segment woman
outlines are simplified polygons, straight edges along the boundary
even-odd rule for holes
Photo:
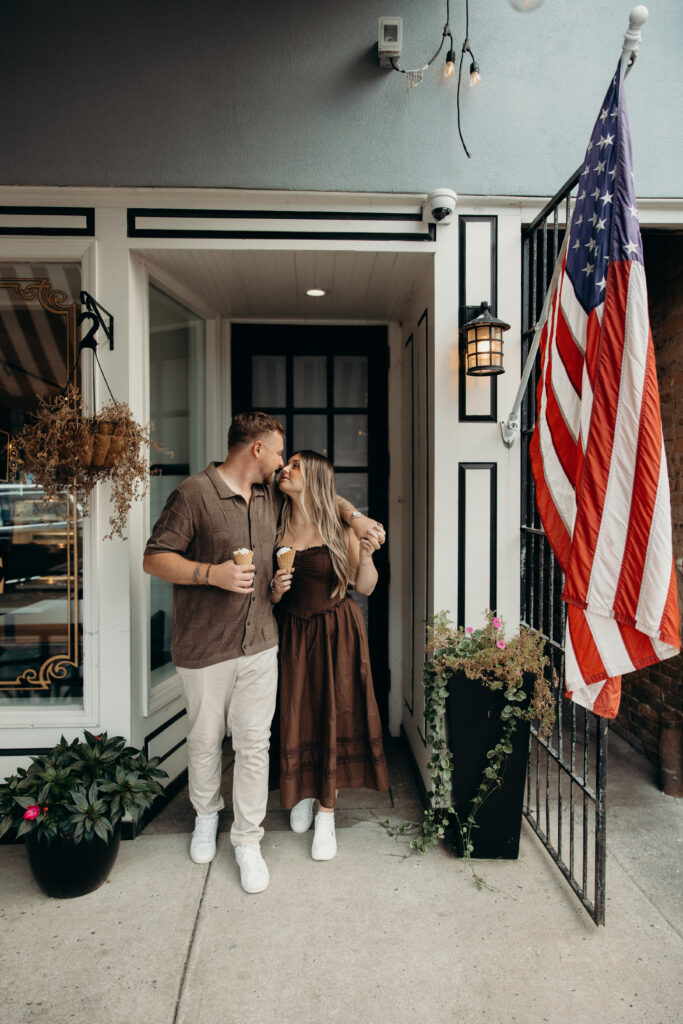
[[[279,569],[273,578],[272,601],[280,606],[280,790],[282,807],[291,809],[290,822],[293,831],[306,832],[313,821],[313,803],[318,800],[312,856],[316,860],[329,860],[337,854],[334,813],[338,788],[368,788],[383,790],[389,787],[380,720],[372,684],[367,637],[361,611],[345,591],[350,582],[360,594],[371,595],[378,578],[372,559],[373,548],[368,540],[359,541],[338,516],[334,472],[328,458],[310,450],[293,455],[280,473],[279,486],[285,498],[277,546],[297,549],[292,570]]]

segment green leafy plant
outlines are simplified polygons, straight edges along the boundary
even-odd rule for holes
[[[542,635],[525,628],[511,639],[505,640],[504,621],[493,612],[487,611],[484,628],[463,627],[455,629],[445,612],[438,613],[427,628],[427,656],[423,672],[427,740],[432,752],[428,765],[432,789],[427,794],[430,806],[425,810],[423,821],[417,825],[411,823],[390,829],[393,834],[414,834],[410,848],[424,853],[454,826],[459,830],[463,857],[470,867],[474,847],[472,836],[479,810],[488,797],[501,786],[507,759],[512,750],[512,738],[519,722],[525,720],[537,720],[539,733],[545,737],[551,731],[555,716],[552,692],[546,676],[548,663]],[[451,802],[453,759],[447,738],[445,720],[449,678],[459,671],[494,691],[502,689],[505,699],[500,716],[501,732],[496,746],[487,752],[487,762],[469,808],[467,818],[462,822]],[[525,684],[533,676],[533,691],[527,706]],[[478,885],[483,881],[474,873]]]
[[[164,790],[158,780],[167,777],[167,773],[158,767],[159,758],[147,759],[139,749],[126,745],[124,738],[86,733],[84,741],[74,740],[70,743],[63,737],[48,753],[32,757],[29,768],[20,768],[0,786],[0,837],[14,829],[17,838],[32,833],[40,840],[50,842],[57,837],[89,842],[96,836],[107,843],[118,822],[127,812],[135,823],[141,815]]]

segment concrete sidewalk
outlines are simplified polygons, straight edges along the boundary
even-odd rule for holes
[[[603,1024],[672,1024],[681,1020],[683,947],[679,865],[683,830],[683,802],[662,796],[653,785],[650,765],[611,735],[607,927],[596,928],[525,824],[518,862],[484,861],[478,866],[494,891],[478,891],[461,863],[441,849],[408,857],[406,841],[393,839],[376,822],[352,813],[339,832],[339,857],[326,864],[310,860],[310,838],[271,828],[262,846],[271,874],[271,887],[258,897],[243,894],[227,835],[222,834],[217,859],[206,868],[189,862],[187,834],[150,830],[124,845],[110,879],[100,890],[72,902],[47,899],[36,890],[22,847],[0,846],[1,1021],[5,1024],[31,1022],[91,1024],[140,1019],[148,1024],[231,1024],[245,1021],[378,1023],[514,1021],[524,1024],[581,1024],[598,1019]]]

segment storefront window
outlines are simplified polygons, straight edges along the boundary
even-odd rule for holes
[[[16,439],[38,404],[39,397],[57,394],[66,384],[75,360],[81,278],[80,265],[69,263],[0,263],[0,706],[83,707],[82,634],[82,516],[75,492],[67,488],[55,499],[49,501],[17,460]]]
[[[170,493],[183,479],[205,467],[204,425],[205,421],[204,382],[204,320],[156,288],[150,285],[149,300],[150,347],[150,416],[155,428],[152,436],[171,451],[171,455],[152,451],[152,476],[150,500],[150,521],[154,525]],[[150,676],[152,689],[173,674],[170,650],[172,622],[172,585],[154,577],[150,577]]]

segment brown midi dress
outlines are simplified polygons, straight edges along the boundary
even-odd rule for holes
[[[282,808],[289,809],[303,798],[319,798],[324,807],[335,807],[335,789],[351,788],[389,789],[389,781],[382,741],[382,729],[372,683],[367,636],[361,610],[349,596],[329,597],[336,580],[326,545],[296,551],[292,586],[280,603],[280,796]]]

